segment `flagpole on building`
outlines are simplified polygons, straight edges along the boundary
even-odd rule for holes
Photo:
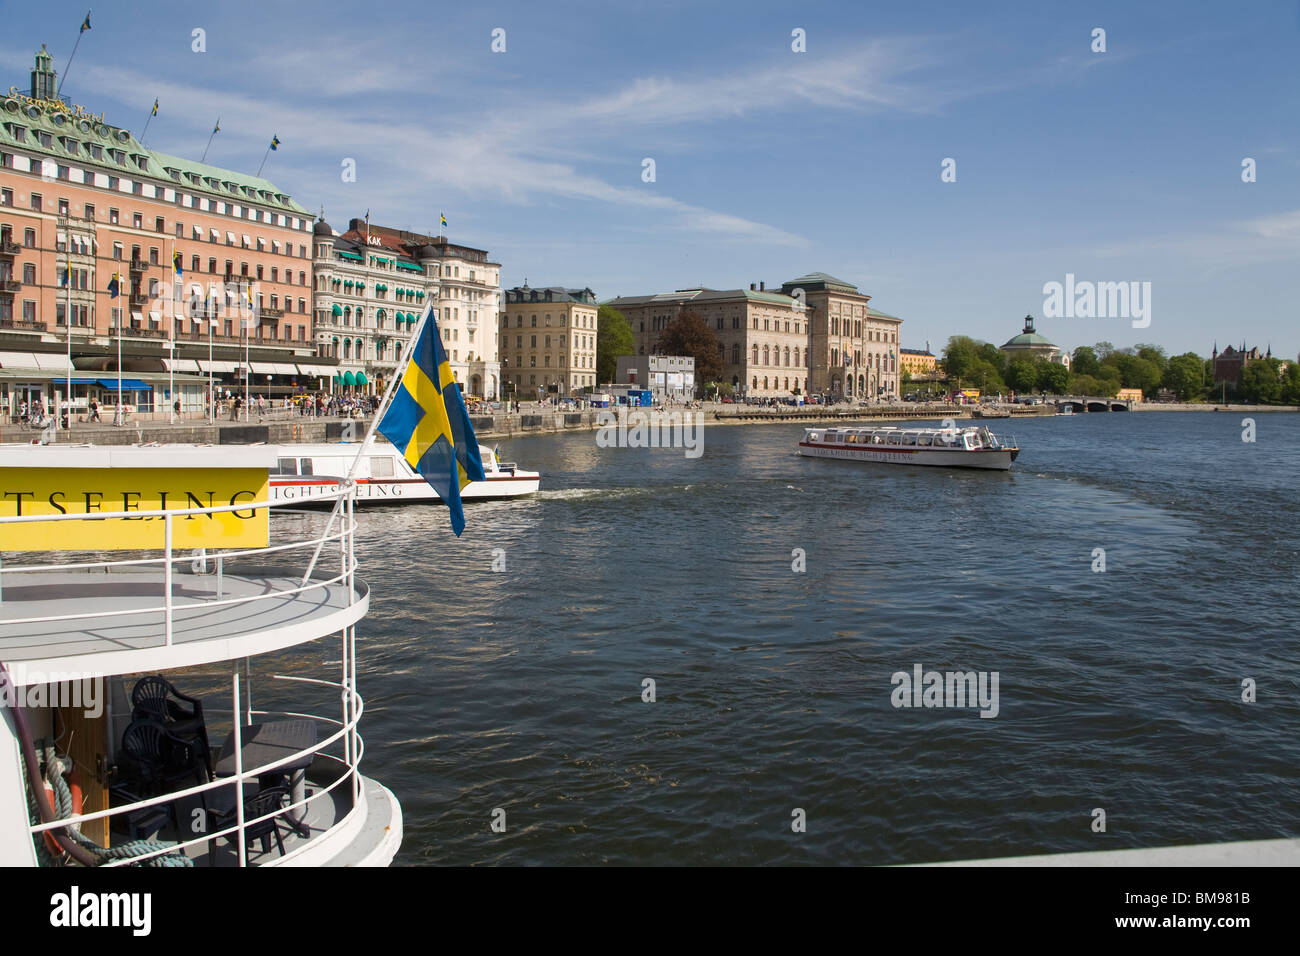
[[[220,116],[218,119],[210,136],[200,161],[202,163],[206,161],[206,155],[216,134],[219,130]]]
[[[247,420],[251,422],[250,393],[251,365],[249,359],[249,348],[251,335],[250,318],[241,322],[244,341],[244,364],[245,398],[244,413]],[[250,316],[255,316],[250,282],[248,299]]]
[[[74,44],[74,48],[69,58],[69,61],[60,80],[56,89],[55,100],[59,99],[62,84],[66,77],[78,48],[81,36],[89,26],[89,18],[93,10],[88,10],[82,26],[79,30],[78,39]]]
[[[402,377],[395,371],[389,382],[382,400],[375,412],[371,422],[344,479],[343,486],[349,486],[353,483],[355,474],[360,461],[372,444],[378,425],[382,418]],[[340,496],[332,512],[302,579],[301,586],[305,586],[309,580],[325,543],[340,512],[344,498]],[[417,326],[411,341],[413,349],[417,343],[425,325],[432,316],[433,307],[431,303],[426,309]],[[412,349],[407,349],[407,364],[413,360]]]
[[[154,105],[148,117],[147,117],[145,126],[138,138],[142,145],[144,144],[144,138],[151,120],[156,112],[158,105],[157,98]]]
[[[126,281],[128,292],[126,297],[127,301],[118,313],[117,358],[118,385],[117,392],[117,404],[114,424],[119,425],[124,423],[122,404],[122,394],[123,390],[122,379],[122,319],[129,304],[130,294],[129,272]],[[121,288],[121,280],[119,280],[119,296]]]
[[[71,247],[70,218],[65,223],[65,265],[66,269],[65,296],[65,320],[67,324],[67,378],[65,399],[67,404],[67,431],[71,432],[72,408],[71,382],[72,362],[72,315],[71,292]]]
[[[208,300],[205,304],[205,317],[208,328],[209,350],[209,366],[208,370],[209,388],[208,416],[210,421],[216,423],[216,403],[213,379],[213,336],[212,329],[215,322],[215,308],[210,288],[210,295]]]
[[[171,254],[172,273],[171,288],[172,294],[166,316],[168,324],[167,335],[169,346],[169,388],[168,392],[169,412],[169,422],[175,425],[175,405],[176,401],[174,387],[175,345],[175,307],[177,291],[176,251],[174,238],[171,242],[172,256]]]

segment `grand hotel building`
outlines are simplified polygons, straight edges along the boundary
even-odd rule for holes
[[[202,409],[209,374],[226,387],[242,387],[246,348],[253,392],[275,394],[324,385],[335,369],[316,358],[311,326],[312,222],[307,210],[270,181],[161,153],[144,146],[129,132],[84,109],[58,99],[51,55],[44,48],[36,54],[29,95],[12,88],[0,101],[0,409],[12,412],[22,400],[62,401],[69,350],[73,360],[73,398],[83,407],[105,378],[116,378],[118,339],[134,385],[131,401],[140,409],[162,404],[170,382],[187,409]],[[121,297],[111,298],[108,286],[115,273],[121,276]],[[172,255],[178,254],[183,276],[176,279]]]
[[[740,395],[755,397],[782,397],[798,393],[867,399],[899,394],[899,331],[902,320],[868,307],[869,297],[850,283],[822,273],[812,273],[783,283],[779,291],[766,289],[765,283],[752,284],[748,290],[689,289],[647,296],[619,297],[607,303],[622,312],[630,323],[639,356],[654,353],[658,337],[672,320],[689,311],[701,316],[721,344],[725,380]]]

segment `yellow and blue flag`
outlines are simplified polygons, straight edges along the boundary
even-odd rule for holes
[[[444,214],[440,214],[440,222],[441,226],[445,228],[448,224]]]
[[[157,115],[159,107],[159,101],[156,97],[151,113],[151,118]]]
[[[277,135],[273,135],[273,138],[270,144],[270,149],[274,151],[278,150],[278,146],[281,145]]]
[[[107,289],[110,294],[110,298],[115,298],[119,296],[120,292],[120,279],[119,274],[115,272],[107,285]]]
[[[182,264],[183,258],[180,251],[176,250],[173,254],[173,260],[174,274],[178,277],[183,277],[183,269]]]
[[[88,12],[84,19],[79,31],[79,35],[90,29],[91,29],[90,17],[90,13]]]
[[[409,354],[407,365],[390,404],[377,428],[448,505],[453,531],[458,537],[463,531],[465,523],[460,493],[469,482],[486,480],[476,437],[442,343],[431,307],[422,332]]]

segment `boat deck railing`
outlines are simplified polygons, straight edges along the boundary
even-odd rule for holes
[[[338,691],[342,705],[341,717],[290,711],[239,709],[244,721],[233,720],[235,773],[205,783],[97,811],[76,814],[54,821],[29,826],[34,839],[40,840],[44,832],[132,814],[195,797],[206,804],[206,796],[218,790],[230,790],[236,795],[232,809],[234,820],[228,827],[207,830],[206,823],[213,815],[205,810],[205,830],[193,838],[165,844],[126,859],[110,860],[104,866],[137,866],[155,857],[182,854],[189,856],[201,855],[205,845],[216,846],[216,841],[234,836],[239,867],[249,866],[246,830],[256,824],[279,816],[290,827],[293,819],[305,817],[308,804],[330,795],[342,796],[349,809],[318,832],[314,828],[309,837],[275,860],[286,860],[311,848],[313,841],[346,824],[355,813],[364,812],[363,779],[359,770],[365,744],[357,728],[364,710],[364,701],[353,685],[351,668],[345,666],[344,682],[275,674],[273,680],[315,685]],[[313,746],[254,768],[242,765],[242,733],[254,718],[303,719],[317,722],[332,731]],[[244,785],[310,755],[315,769],[323,762],[335,767],[331,782],[321,787],[317,779],[308,779],[314,785],[300,801],[288,803],[262,816],[246,819],[244,811]],[[238,673],[234,675],[236,700],[240,694]],[[212,709],[213,713],[232,714],[231,710]],[[348,644],[355,643],[350,628]]]
[[[35,625],[66,625],[87,627],[89,622],[161,616],[165,647],[173,646],[178,611],[193,617],[197,611],[284,603],[284,599],[341,590],[349,607],[362,598],[356,579],[354,489],[350,482],[287,501],[241,502],[229,505],[193,508],[0,517],[0,525],[115,519],[162,519],[164,528],[162,553],[155,556],[21,564],[0,564],[0,657],[4,656],[12,638]],[[144,569],[161,568],[161,578],[157,603],[141,602],[138,592],[121,607],[98,607],[64,613],[11,616],[25,602],[5,599],[5,589],[16,575],[47,575],[78,571]],[[277,508],[284,512],[315,502],[336,502],[335,513],[318,534],[262,547],[209,551],[202,549],[180,553],[174,543],[174,522],[192,517]],[[309,555],[304,571],[288,566],[279,579],[258,578],[253,586],[231,577],[228,566],[237,561],[253,563],[294,554]],[[189,564],[196,574],[209,574],[209,561],[214,572],[212,590],[198,598],[192,592],[179,602],[174,592],[177,565]],[[327,547],[332,557],[325,572],[316,570]]]

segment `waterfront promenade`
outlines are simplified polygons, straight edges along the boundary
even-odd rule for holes
[[[169,422],[165,414],[134,416],[120,427],[107,423],[74,423],[71,430],[55,431],[54,443],[88,443],[100,445],[145,443],[248,444],[254,443],[285,444],[330,442],[362,439],[371,419],[333,416],[303,416],[276,409],[260,419],[233,421],[227,418],[214,423],[196,415]],[[756,406],[701,402],[698,409],[673,405],[666,410],[676,412],[699,412],[705,425],[775,424],[792,423],[924,421],[972,419],[973,405],[893,403],[876,406]],[[589,430],[599,427],[600,409],[565,411],[534,403],[523,403],[519,412],[498,410],[489,415],[470,415],[478,437],[488,443],[522,435]],[[1219,412],[1239,414],[1300,411],[1293,406],[1135,404],[1133,412]],[[40,440],[43,433],[20,423],[0,422],[0,443],[30,443]],[[1009,406],[1013,418],[1054,416],[1056,410],[1050,405]],[[993,428],[1009,419],[990,419]],[[648,408],[651,416],[661,412]]]

